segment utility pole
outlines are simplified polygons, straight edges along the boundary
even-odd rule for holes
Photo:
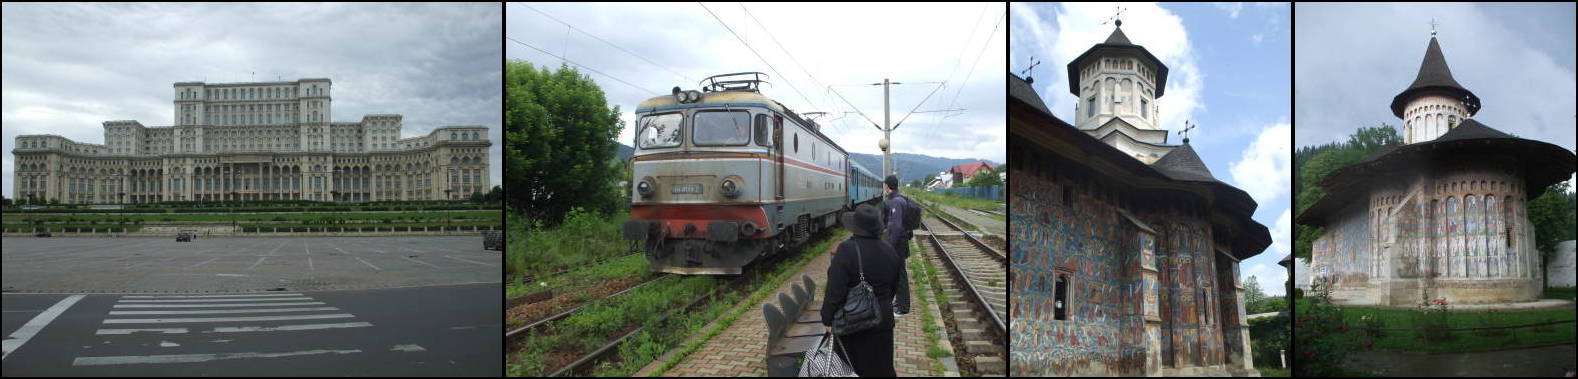
[[[881,128],[884,135],[883,139],[878,143],[883,152],[883,168],[881,177],[884,178],[889,175],[896,175],[895,168],[892,164],[891,155],[891,132],[893,128],[890,122],[890,85],[904,84],[900,82],[893,82],[886,78],[882,83],[874,83],[871,85],[879,85],[883,86],[884,92],[884,123]]]

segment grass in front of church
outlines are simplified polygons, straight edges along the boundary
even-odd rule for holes
[[[1290,370],[1288,369],[1267,368],[1263,367],[1255,367],[1260,372],[1262,377],[1290,377]]]
[[[1546,287],[1542,296],[1542,298],[1555,299],[1578,300],[1578,287]]]
[[[1420,331],[1380,331],[1381,335],[1373,340],[1372,350],[1430,352],[1454,352],[1505,349],[1578,342],[1578,329],[1569,323],[1534,327],[1485,331],[1454,331],[1448,332],[1452,340],[1441,342],[1425,342]],[[1448,312],[1447,317],[1449,328],[1477,328],[1522,325],[1559,321],[1570,321],[1578,317],[1578,312],[1573,309],[1556,310],[1459,312]],[[1427,315],[1421,311],[1352,306],[1341,307],[1344,323],[1348,326],[1350,335],[1361,344],[1370,339],[1366,334],[1364,317],[1367,315],[1378,321],[1379,328],[1422,328],[1421,324]]]

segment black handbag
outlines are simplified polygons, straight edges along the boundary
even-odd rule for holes
[[[858,242],[856,242],[857,254],[857,263],[860,268],[860,280],[854,287],[850,288],[843,305],[835,315],[833,326],[834,335],[845,336],[867,330],[882,323],[882,314],[877,297],[871,285],[866,281],[863,271],[863,262]]]

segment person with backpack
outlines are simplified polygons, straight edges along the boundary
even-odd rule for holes
[[[910,313],[911,298],[909,290],[909,278],[907,274],[907,259],[910,254],[909,242],[913,237],[913,230],[919,227],[921,212],[918,204],[899,193],[899,179],[892,174],[884,179],[884,187],[885,197],[883,203],[883,216],[885,220],[884,225],[886,229],[884,236],[895,251],[900,260],[898,269],[901,279],[898,285],[894,310],[894,316],[903,316]]]
[[[892,307],[896,286],[903,282],[902,275],[894,266],[902,267],[902,263],[890,245],[880,240],[882,225],[878,209],[870,205],[862,204],[846,217],[845,224],[853,236],[838,245],[827,269],[827,283],[820,313],[828,334],[827,338],[834,338],[834,351],[861,377],[896,377],[894,362],[894,330],[896,325]],[[857,309],[851,314],[851,305]]]

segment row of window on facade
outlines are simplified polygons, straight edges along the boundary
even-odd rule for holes
[[[215,88],[207,89],[206,98],[213,100],[245,100],[268,99],[285,99],[297,97],[298,87],[263,87],[261,88]],[[180,100],[197,100],[199,92],[192,89],[187,89],[179,93]],[[306,96],[323,96],[322,89],[315,86],[306,90]]]
[[[450,132],[450,140],[480,140],[478,132]]]
[[[1093,117],[1097,112],[1098,108],[1096,100],[1100,95],[1104,94],[1114,112],[1121,110],[1140,114],[1143,119],[1151,119],[1152,107],[1150,100],[1153,96],[1150,88],[1143,85],[1138,85],[1139,91],[1143,96],[1136,96],[1134,91],[1136,86],[1130,79],[1117,80],[1109,77],[1100,84],[1103,92],[1097,93],[1093,87],[1086,87],[1083,91],[1089,94],[1086,101],[1086,118]],[[1131,104],[1129,108],[1119,108],[1123,103]],[[1137,104],[1138,112],[1134,111]],[[1134,103],[1137,97],[1138,103]]]

